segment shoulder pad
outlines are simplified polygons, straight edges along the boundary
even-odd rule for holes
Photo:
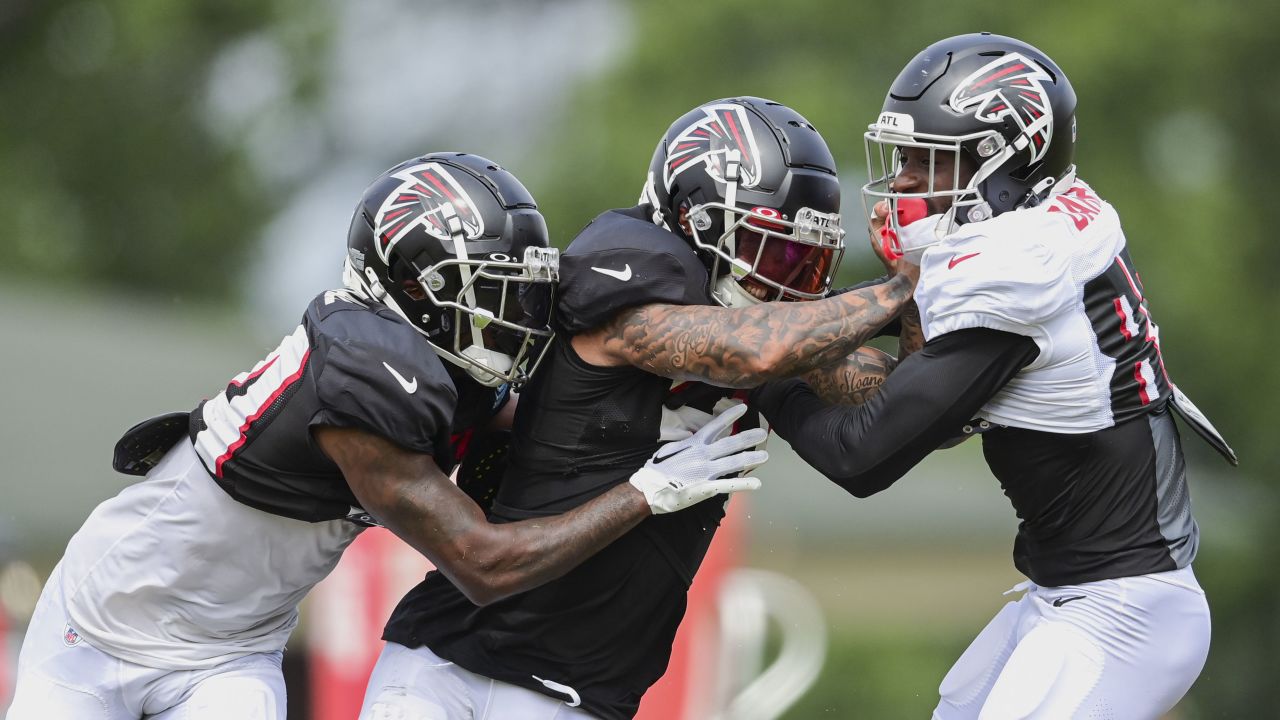
[[[647,221],[619,211],[609,211],[598,217],[575,238],[561,257],[557,309],[557,320],[562,329],[572,334],[596,327],[606,322],[624,308],[653,303],[688,305],[710,305],[707,270],[690,245],[679,237]]]
[[[926,339],[959,329],[983,327],[1039,338],[1045,334],[1044,323],[1074,302],[1077,295],[1071,270],[1069,254],[1053,252],[1043,244],[1023,238],[999,238],[988,235],[973,235],[930,248],[921,260],[921,279],[916,291],[916,301],[920,305]]]
[[[365,429],[411,450],[435,455],[437,451],[449,451],[448,442],[458,393],[444,366],[424,337],[395,314],[375,307],[351,307],[359,312],[342,312],[325,305],[321,295],[308,309],[306,326],[313,348],[311,361],[321,408],[310,425],[327,424]]]

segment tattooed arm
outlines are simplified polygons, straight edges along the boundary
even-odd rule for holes
[[[655,374],[678,380],[701,380],[725,387],[750,388],[772,379],[798,375],[832,363],[850,355],[901,309],[911,296],[919,268],[910,267],[884,283],[822,300],[807,302],[766,303],[746,308],[652,304],[623,310],[602,327],[573,336],[573,348],[586,362],[606,366],[632,365]]]
[[[816,369],[801,377],[818,397],[830,404],[861,405],[876,394],[883,383],[898,363],[897,358],[873,347],[861,347],[842,362]]]
[[[899,352],[896,360],[901,361],[911,354],[921,349],[925,342],[923,335],[922,324],[919,309],[914,299],[904,305],[900,314]]]
[[[591,501],[561,515],[502,524],[490,524],[481,509],[449,480],[429,455],[411,452],[379,436],[358,429],[323,426],[315,428],[315,437],[322,450],[337,463],[361,506],[408,544],[432,561],[474,604],[485,605],[559,577],[651,515],[645,496],[630,483],[624,482]]]

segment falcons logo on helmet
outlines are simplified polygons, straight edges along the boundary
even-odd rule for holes
[[[667,158],[664,171],[664,185],[669,192],[677,175],[704,160],[707,173],[721,183],[725,183],[726,157],[729,150],[739,151],[739,186],[751,188],[759,182],[761,174],[760,159],[756,142],[749,123],[746,109],[740,105],[726,103],[702,107],[706,116],[683,130],[667,147]]]
[[[1000,123],[1005,116],[1013,118],[1023,133],[1013,143],[1017,150],[1029,150],[1031,158],[1028,162],[1033,163],[1041,159],[1047,151],[1053,132],[1053,122],[1049,99],[1042,83],[1053,79],[1035,63],[1018,53],[1009,53],[986,65],[961,82],[950,97],[950,105],[957,113],[971,111],[978,120],[989,123]]]
[[[377,242],[376,247],[384,262],[389,262],[390,250],[409,232],[418,226],[432,236],[445,241],[452,239],[446,210],[449,206],[460,222],[465,239],[476,239],[484,233],[483,221],[474,203],[446,168],[435,162],[410,167],[394,174],[403,183],[386,196],[374,222]]]

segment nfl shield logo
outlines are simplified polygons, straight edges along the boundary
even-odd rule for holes
[[[79,644],[82,640],[82,638],[75,629],[68,624],[64,628],[63,641],[66,646],[73,647]]]

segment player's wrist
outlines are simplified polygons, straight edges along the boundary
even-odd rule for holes
[[[628,512],[632,512],[646,517],[655,514],[649,500],[643,488],[635,482],[630,480],[617,486],[615,491],[623,508]]]
[[[670,484],[667,475],[645,465],[630,476],[629,483],[643,498],[650,513],[655,515],[670,512],[676,508],[670,507]]]
[[[919,266],[903,262],[890,278],[886,285],[890,291],[892,299],[904,304],[911,299],[919,277]]]

